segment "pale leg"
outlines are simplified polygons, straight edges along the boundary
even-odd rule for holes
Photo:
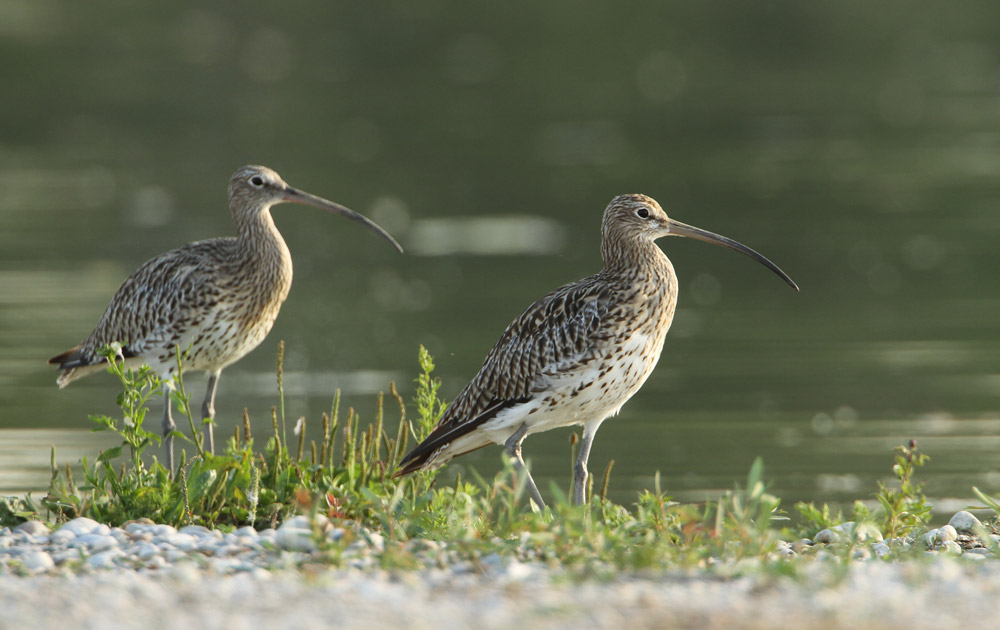
[[[522,458],[521,449],[521,445],[526,435],[527,429],[527,425],[523,424],[505,443],[505,447],[508,454],[514,459],[516,468],[519,474],[523,472],[529,496],[539,510],[544,511],[546,506],[535,483],[532,478]]]
[[[589,474],[587,469],[587,465],[594,436],[602,422],[598,422],[585,425],[581,442],[580,451],[574,469],[574,503],[582,506],[585,502],[585,496],[587,481]]]
[[[168,382],[163,385],[164,405],[164,410],[162,422],[162,431],[164,439],[166,462],[166,468],[172,476],[174,469],[174,462],[173,439],[170,433],[177,429],[172,417],[171,408],[172,407],[170,395],[173,388]]]
[[[214,453],[214,427],[215,411],[214,402],[218,379],[221,373],[221,369],[216,371],[209,373],[206,394],[202,407],[202,418],[211,420],[205,424],[205,449],[210,453]]]

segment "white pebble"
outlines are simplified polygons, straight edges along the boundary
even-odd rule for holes
[[[174,579],[180,582],[194,583],[198,583],[202,580],[202,575],[197,566],[190,562],[182,562],[175,565],[170,571],[170,576]]]
[[[177,531],[173,526],[166,524],[158,524],[151,527],[151,533],[155,536],[168,537],[173,535],[177,533]]]
[[[63,525],[60,529],[63,530],[67,530],[78,536],[88,534],[92,532],[101,525],[92,519],[84,517],[79,517]]]
[[[234,531],[233,534],[238,537],[244,537],[246,536],[257,537],[258,533],[256,529],[252,526],[244,526]]]
[[[955,528],[951,525],[945,525],[937,529],[939,541],[945,542],[956,541],[958,537],[958,534]]]
[[[977,529],[983,527],[979,519],[968,511],[963,510],[958,512],[953,515],[948,524],[960,533],[974,533]]]
[[[286,523],[281,526],[277,531],[274,541],[277,546],[283,549],[295,551],[312,551],[317,549],[312,537],[313,533],[311,529],[295,527],[290,526]]]
[[[58,529],[49,536],[50,540],[53,544],[64,544],[76,538],[77,536],[74,532],[66,530],[64,529]]]
[[[36,573],[48,570],[56,566],[51,556],[46,551],[30,551],[19,558],[25,569],[33,573]]]
[[[841,538],[841,534],[838,532],[831,529],[824,529],[817,533],[813,538],[815,543],[828,544],[833,544],[839,542]]]
[[[384,552],[385,546],[385,542],[383,536],[376,532],[368,532],[367,536],[369,545],[374,552],[379,553]]]
[[[885,556],[891,553],[891,548],[884,542],[876,542],[871,548],[875,555],[880,558]]]
[[[22,523],[15,527],[14,531],[22,532],[29,535],[38,536],[48,535],[50,531],[48,527],[41,521],[34,520]]]
[[[124,526],[125,531],[131,534],[140,534],[149,532],[153,526],[144,523],[136,522],[131,522]]]
[[[932,529],[925,533],[919,539],[924,543],[927,548],[932,548],[936,543],[940,541],[939,530],[937,529]]]
[[[117,548],[119,542],[109,535],[93,534],[85,534],[76,538],[73,542],[75,546],[86,546],[91,552],[101,551],[113,548]]]
[[[175,546],[177,548],[184,551],[189,551],[195,549],[198,543],[195,537],[189,534],[183,533],[176,533],[168,537],[168,542]]]
[[[200,525],[190,525],[182,527],[178,532],[198,537],[207,536],[213,536],[212,530]]]
[[[962,555],[963,551],[961,547],[957,542],[950,540],[943,542],[942,547],[944,551],[950,554],[957,555]]]
[[[143,560],[147,560],[159,554],[160,550],[157,546],[147,542],[142,542],[132,548],[132,553],[139,558]]]
[[[115,566],[115,560],[124,554],[121,550],[116,548],[114,549],[109,549],[96,554],[87,559],[86,564],[95,569],[100,569],[111,568]]]

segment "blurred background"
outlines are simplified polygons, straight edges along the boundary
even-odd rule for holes
[[[115,444],[110,435],[90,432],[89,413],[115,414],[115,379],[99,374],[60,392],[47,359],[86,337],[120,282],[144,260],[186,242],[234,233],[226,203],[227,178],[244,162],[271,165],[292,185],[363,211],[393,233],[408,251],[404,258],[358,225],[303,206],[278,206],[273,213],[296,261],[294,287],[268,340],[222,375],[217,403],[220,435],[229,435],[245,407],[262,434],[277,400],[273,365],[278,341],[285,340],[289,417],[304,415],[314,431],[337,387],[368,422],[377,392],[394,379],[411,396],[419,343],[433,353],[448,400],[471,378],[506,325],[547,291],[600,270],[599,229],[603,208],[618,193],[653,195],[674,218],[742,241],[773,259],[803,287],[797,295],[764,268],[732,252],[681,238],[661,240],[680,277],[679,307],[658,368],[640,393],[600,430],[590,461],[596,475],[614,458],[611,496],[628,503],[660,473],[664,491],[683,500],[703,500],[739,481],[760,454],[775,493],[787,501],[868,499],[889,473],[893,447],[914,437],[933,460],[920,473],[941,510],[971,502],[971,486],[1000,493],[1000,341],[997,330],[1000,307],[1000,52],[997,3],[829,2],[518,2],[487,5],[449,0],[385,2],[251,2],[147,3],[4,0],[0,7],[0,444],[0,495],[47,486],[50,444],[64,463]],[[533,436],[524,447],[541,488],[570,483],[569,429]],[[445,475],[474,467],[487,476],[500,467],[501,449],[495,447],[455,460]],[[185,382],[200,401],[205,379],[194,373]],[[162,399],[155,399],[151,419],[157,427]]]

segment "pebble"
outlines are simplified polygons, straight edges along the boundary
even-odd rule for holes
[[[179,529],[142,518],[114,528],[87,518],[77,518],[50,532],[44,523],[32,520],[12,528],[0,528],[0,576],[11,571],[32,574],[105,571],[150,571],[188,581],[197,580],[201,574],[261,576],[276,570],[294,568],[304,563],[325,561],[320,547],[348,540],[339,550],[345,572],[381,572],[378,556],[386,550],[386,540],[380,533],[357,526],[335,526],[326,519],[297,516],[286,520],[276,529],[245,526],[229,532],[193,524]],[[825,547],[854,540],[850,557],[863,563],[879,558],[908,557],[906,553],[896,555],[914,543],[926,549],[928,556],[961,556],[977,562],[997,557],[992,551],[1000,537],[995,534],[978,538],[975,532],[982,532],[982,524],[971,514],[961,510],[948,523],[918,536],[883,540],[880,533],[864,523],[845,522],[818,532],[813,538],[778,542],[771,560],[801,555],[813,557],[821,563],[837,558],[843,547]],[[509,585],[533,580],[545,574],[544,562],[529,554],[517,556],[489,552],[474,564],[443,542],[418,539],[404,543],[405,551],[420,559],[429,570],[440,572],[443,580],[486,573]],[[741,570],[754,572],[749,564]],[[757,557],[747,562],[761,562]],[[531,545],[520,545],[526,551]]]
[[[48,527],[43,523],[39,521],[27,521],[17,526],[14,530],[30,535],[37,536],[48,535],[50,531]]]
[[[969,534],[974,534],[982,525],[981,521],[975,516],[967,511],[963,510],[954,514],[948,524],[954,528],[957,532]]]
[[[952,540],[948,540],[943,542],[942,546],[942,550],[948,553],[956,555],[962,555],[963,551],[960,545],[956,542]]]
[[[46,571],[54,567],[55,563],[50,554],[44,551],[32,551],[20,557],[20,560],[23,567],[30,572],[35,573]]]
[[[64,530],[78,536],[88,534],[97,529],[100,525],[98,522],[88,518],[83,517],[79,517],[68,522],[61,527],[60,531]]]
[[[938,528],[938,538],[943,542],[952,542],[957,540],[958,534],[956,528],[949,524]]]
[[[837,543],[841,540],[842,536],[840,533],[832,529],[827,528],[822,530],[815,535],[813,539],[816,543],[825,544],[833,544]]]

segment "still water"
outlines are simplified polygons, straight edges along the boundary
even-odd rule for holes
[[[937,5],[870,8],[864,3],[648,3],[630,7],[550,1],[492,8],[450,0],[391,2],[377,10],[364,3],[303,2],[278,14],[269,3],[132,6],[8,1],[0,13],[0,76],[7,87],[0,112],[0,495],[46,487],[50,445],[70,463],[113,444],[108,436],[89,433],[88,413],[114,413],[115,383],[100,374],[59,392],[47,358],[83,340],[126,275],[150,256],[189,241],[233,233],[224,198],[229,175],[244,162],[270,165],[291,184],[366,213],[395,235],[408,252],[402,257],[358,226],[302,206],[280,206],[273,212],[296,261],[294,287],[270,336],[260,348],[223,373],[217,403],[221,433],[229,433],[245,406],[261,432],[276,401],[273,365],[278,340],[285,339],[289,414],[316,424],[336,388],[368,419],[377,393],[393,379],[411,394],[418,343],[432,351],[449,398],[471,377],[507,323],[546,291],[599,270],[599,220],[606,202],[619,193],[642,192],[657,198],[672,217],[743,241],[773,259],[803,287],[799,295],[755,263],[726,250],[679,238],[660,241],[681,277],[680,304],[658,368],[641,392],[597,436],[590,467],[598,475],[613,458],[612,497],[628,502],[660,472],[665,491],[686,500],[702,500],[742,479],[756,455],[762,456],[774,491],[787,501],[869,498],[890,468],[892,447],[914,437],[933,460],[923,473],[930,495],[964,506],[973,485],[1000,494],[1000,282],[1000,80],[1000,47],[992,30],[1000,5],[971,2],[962,13]],[[568,430],[534,436],[524,444],[540,485],[569,485]],[[501,449],[486,449],[453,462],[449,474],[470,465],[488,475],[498,467]],[[201,378],[187,380],[200,397]]]

